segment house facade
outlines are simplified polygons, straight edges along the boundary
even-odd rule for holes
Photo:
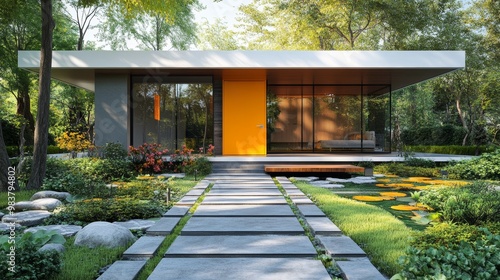
[[[465,52],[461,51],[53,51],[52,78],[93,91],[95,95],[95,145],[103,145],[108,142],[118,142],[126,146],[138,146],[144,143],[159,143],[170,150],[181,149],[184,145],[196,150],[215,145],[215,155],[232,156],[264,156],[269,154],[332,153],[383,153],[391,151],[391,98],[394,91],[465,67]],[[39,51],[20,51],[19,56],[19,67],[32,71],[39,71]]]

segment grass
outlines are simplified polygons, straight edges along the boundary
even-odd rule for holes
[[[25,201],[29,201],[33,194],[34,194],[39,190],[20,190],[22,191],[15,192],[15,200],[16,202]],[[6,192],[0,192],[0,209],[4,210],[8,205],[8,193]]]
[[[376,206],[342,197],[333,193],[329,190],[313,186],[305,182],[298,181],[294,183],[314,201],[319,208],[340,228],[344,234],[352,238],[367,254],[374,265],[383,273],[387,275],[393,275],[399,272],[400,268],[397,263],[397,259],[404,254],[406,248],[409,244],[413,230],[407,226],[401,221],[388,212]]]
[[[126,247],[112,248],[99,247],[97,248],[90,248],[83,246],[74,246],[74,236],[66,241],[66,250],[62,257],[63,267],[61,273],[53,280],[65,280],[69,279],[76,280],[85,280],[97,278],[99,270],[103,267],[112,263],[121,258],[122,253],[126,250]]]

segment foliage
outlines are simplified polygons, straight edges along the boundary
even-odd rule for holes
[[[53,145],[49,145],[47,148],[47,154],[54,154],[65,153],[68,151],[66,150],[61,148]],[[7,146],[7,151],[10,157],[17,157],[19,154],[19,147],[17,146]],[[24,149],[25,153],[30,154],[34,153],[33,152],[33,146],[24,146]]]
[[[107,199],[99,198],[94,198],[75,202],[71,204],[66,205],[63,210],[59,213],[54,214],[55,218],[60,218],[60,221],[65,220],[69,223],[76,221],[88,223],[96,221],[106,221],[110,222],[119,221],[124,221],[132,219],[145,219],[159,217],[164,213],[166,207],[158,203],[156,203],[146,200],[140,200],[133,198],[111,198]]]
[[[118,160],[124,160],[127,156],[127,150],[119,143],[106,143],[104,147],[103,148],[103,157],[107,159]]]
[[[407,166],[414,167],[431,168],[435,168],[436,166],[435,162],[431,160],[423,158],[419,158],[411,156],[407,157],[405,157],[405,159],[404,164]]]
[[[405,145],[461,145],[464,137],[466,133],[463,128],[463,127],[451,125],[445,125],[441,126],[432,126],[403,130],[401,136],[402,140]]]
[[[194,175],[196,171],[196,176],[205,176],[211,173],[212,171],[212,165],[208,158],[204,156],[199,156],[197,157],[196,157],[192,163],[192,164],[186,166],[185,165],[184,172],[189,175]]]
[[[127,159],[110,159],[88,158],[79,158],[71,160],[65,162],[74,173],[78,173],[82,175],[88,179],[95,181],[110,182],[114,180],[127,179],[131,178],[136,175],[134,171],[133,164]]]
[[[368,168],[373,168],[375,165],[373,161],[369,160],[365,161],[361,161],[356,165],[358,166]]]
[[[92,147],[92,143],[89,141],[84,133],[76,132],[64,132],[57,138],[56,139],[57,145],[59,148],[71,151],[72,153],[79,152],[83,151]]]
[[[146,143],[136,148],[131,146],[129,149],[129,154],[132,158],[132,162],[135,166],[136,170],[141,173],[146,174],[158,173],[162,171],[163,167],[163,156],[166,156],[168,152],[168,149],[161,150],[161,144],[151,144]]]
[[[442,246],[429,247],[424,249],[420,249],[413,247],[409,247],[405,256],[401,257],[399,262],[403,267],[402,271],[391,279],[498,279],[500,267],[500,236],[492,234],[485,229],[480,229],[485,235],[484,240],[480,239],[473,242],[460,242],[460,244],[450,244],[446,247]]]
[[[62,261],[64,264],[60,273],[52,279],[56,280],[79,279],[96,279],[101,268],[111,264],[115,261],[120,259],[123,253],[126,249],[125,247],[111,248],[101,247],[93,248],[89,248],[85,246],[78,246],[74,245],[74,238],[70,238],[66,244],[66,251],[62,257]]]
[[[375,171],[380,173],[387,174],[396,174],[402,177],[436,177],[440,176],[440,170],[437,168],[415,167],[409,166],[403,163],[398,163],[392,162],[394,163],[380,164],[375,167]]]
[[[192,153],[193,151],[194,150],[187,148],[184,144],[181,149],[182,150],[176,150],[175,153],[170,155],[170,159],[166,164],[166,168],[171,171],[176,172],[184,172],[186,166],[194,165],[195,159]]]
[[[486,228],[494,234],[500,234],[500,223],[486,223],[479,226],[464,224],[459,224],[447,222],[435,224],[426,228],[425,231],[415,232],[414,237],[411,243],[411,246],[421,249],[425,249],[431,247],[442,246],[447,247],[451,244],[456,245],[460,245],[461,242],[472,243],[478,240],[486,240],[487,236],[486,232],[480,229],[482,228]]]
[[[494,152],[482,154],[480,157],[469,160],[460,161],[447,167],[447,171],[449,172],[451,178],[463,179],[470,180],[500,180],[500,149],[497,148]]]
[[[493,148],[490,146],[461,146],[457,145],[435,146],[430,146],[419,145],[415,146],[405,146],[405,149],[415,152],[428,153],[444,154],[461,155],[476,155],[476,153],[482,154],[486,152],[492,152]]]
[[[40,230],[34,233],[30,232],[25,233],[15,238],[15,243],[9,243],[9,236],[0,236],[0,254],[4,256],[11,253],[11,247],[15,246],[15,270],[13,273],[10,269],[9,262],[5,261],[0,262],[0,268],[3,272],[3,279],[50,279],[60,272],[62,264],[60,254],[55,251],[37,252],[41,247],[48,243],[64,244],[65,240],[63,236],[53,231]]]
[[[420,201],[437,211],[441,213],[443,220],[452,222],[465,223],[473,225],[479,225],[486,222],[500,222],[500,192],[496,191],[492,186],[485,182],[475,182],[471,184],[463,187],[445,187],[428,191],[424,191],[420,197]]]

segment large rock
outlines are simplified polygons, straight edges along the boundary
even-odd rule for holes
[[[49,225],[47,226],[42,226],[32,227],[25,230],[24,232],[35,232],[40,230],[55,231],[65,237],[69,237],[74,235],[83,228],[81,226],[73,225]]]
[[[51,243],[47,244],[46,244],[39,249],[38,252],[44,252],[51,251],[55,251],[59,253],[63,253],[65,250],[65,249],[64,245],[60,244],[56,244]]]
[[[114,248],[128,245],[135,240],[135,238],[130,231],[125,227],[107,222],[100,222],[94,222],[86,226],[76,234],[76,236],[74,244],[80,246],[86,246],[92,248],[102,246],[110,248]]]
[[[21,201],[14,204],[15,211],[36,210],[45,210],[52,211],[63,203],[57,199],[53,198],[40,198],[42,199],[38,199],[31,201]]]
[[[40,224],[47,218],[52,214],[48,211],[44,210],[34,210],[30,211],[27,211],[23,212],[15,213],[12,215],[6,215],[2,218],[2,222],[6,223],[10,223],[13,222],[23,226],[35,226]]]
[[[71,195],[67,192],[61,192],[53,191],[47,190],[49,191],[40,191],[36,193],[32,196],[30,200],[35,200],[43,198],[54,198],[59,200],[62,201],[66,200]]]

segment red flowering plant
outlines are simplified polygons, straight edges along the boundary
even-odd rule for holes
[[[189,149],[184,144],[181,150],[176,150],[175,153],[171,154],[170,156],[170,160],[167,164],[168,169],[174,172],[184,172],[185,167],[194,163],[195,159],[192,153],[194,149]]]
[[[161,144],[152,144],[144,143],[144,144],[136,148],[132,146],[129,147],[129,154],[135,167],[138,172],[148,174],[157,173],[161,172],[164,168],[163,156],[166,156],[168,152],[168,149],[161,149]]]

